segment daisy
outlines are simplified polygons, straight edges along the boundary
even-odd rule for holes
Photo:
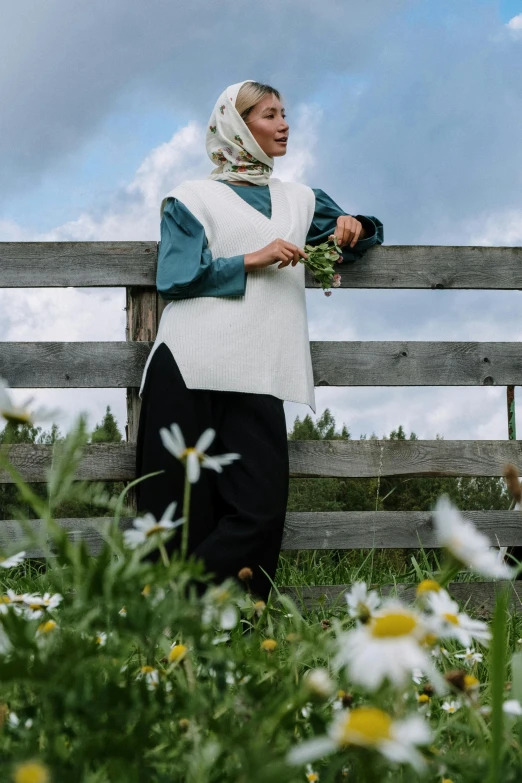
[[[174,515],[177,503],[173,501],[165,510],[161,518],[158,522],[151,513],[147,512],[144,517],[136,518],[133,523],[134,527],[124,531],[123,534],[124,544],[131,549],[135,549],[142,544],[146,543],[150,536],[158,534],[163,538],[172,530],[183,524],[185,520],[183,517],[173,522],[171,517]]]
[[[450,701],[444,701],[441,707],[443,710],[449,714],[454,714],[461,706],[461,702],[458,700],[452,700]]]
[[[345,596],[348,606],[348,612],[349,616],[358,620],[362,623],[366,623],[372,617],[374,612],[380,604],[380,598],[376,591],[368,591],[366,584],[363,582],[358,582],[352,585],[351,591],[347,592]]]
[[[224,465],[228,465],[240,458],[240,454],[230,453],[218,456],[209,456],[204,452],[214,440],[216,432],[211,427],[204,431],[193,448],[187,448],[182,432],[178,424],[174,423],[168,428],[160,428],[160,435],[165,448],[186,466],[188,482],[196,483],[200,476],[200,462],[203,467],[211,469],[221,473]]]
[[[37,594],[28,594],[24,596],[24,614],[27,619],[38,619],[42,617],[46,610],[53,610],[59,605],[63,598],[59,593],[52,595],[49,593],[45,593],[42,597]]]
[[[17,554],[12,556],[8,558],[4,558],[0,556],[0,567],[7,568],[11,568],[19,565],[25,558],[26,553],[23,551]]]
[[[306,769],[306,779],[307,779],[309,783],[317,783],[318,780],[319,782],[319,775],[313,769],[310,764],[307,764]]]
[[[482,662],[483,658],[483,653],[475,652],[471,647],[467,647],[465,651],[460,653],[455,653],[455,658],[462,660],[469,665]]]
[[[426,674],[438,690],[444,690],[444,685],[441,677],[437,672],[423,643],[431,631],[428,618],[398,602],[389,602],[371,618],[367,625],[360,625],[349,631],[340,634],[338,638],[338,651],[333,663],[338,667],[345,666],[350,680],[373,691],[387,680],[400,687],[410,681],[413,672]]]
[[[40,407],[31,412],[26,407],[31,402],[33,398],[29,398],[22,406],[18,407],[14,405],[7,391],[8,387],[7,381],[0,377],[0,417],[18,424],[33,424],[37,421],[44,421],[52,418],[60,413],[57,409],[51,410]]]
[[[487,624],[481,621],[474,620],[465,613],[459,611],[459,606],[444,589],[437,593],[432,593],[428,596],[427,601],[429,608],[440,624],[438,630],[439,635],[443,638],[457,638],[461,644],[467,647],[475,640],[485,645],[489,642],[491,635]]]
[[[306,764],[338,750],[342,750],[349,746],[357,746],[375,750],[391,761],[402,763],[408,763],[418,770],[423,769],[425,762],[417,747],[427,745],[432,739],[431,732],[422,718],[418,715],[412,716],[401,721],[394,721],[390,715],[376,707],[364,706],[350,710],[346,710],[338,714],[331,725],[327,736],[312,739],[292,749],[287,757],[288,764],[297,765]]]
[[[151,666],[142,666],[136,678],[137,680],[144,679],[146,683],[149,690],[155,690],[159,684],[159,674],[158,670]]]
[[[463,518],[459,511],[451,502],[447,496],[442,496],[437,502],[433,514],[433,520],[439,544],[443,547],[463,566],[485,577],[510,579],[514,576],[516,569],[511,568],[499,560],[497,553],[491,547],[491,542],[485,535],[478,531],[472,522]]]
[[[322,698],[326,699],[331,696],[334,690],[335,686],[327,670],[323,668],[319,668],[308,671],[303,681],[309,691],[318,698]]]
[[[102,631],[101,632],[97,632],[95,639],[96,643],[97,644],[101,647],[106,646],[107,640],[107,633]]]
[[[506,714],[518,717],[522,715],[522,706],[520,702],[515,699],[510,700],[506,700],[503,704],[503,710]]]

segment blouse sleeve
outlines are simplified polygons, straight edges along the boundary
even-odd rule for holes
[[[338,216],[349,214],[342,210],[322,189],[313,189],[316,199],[315,212],[309,230],[306,243],[314,246],[326,241],[335,230]],[[346,246],[342,249],[344,262],[354,262],[367,250],[374,245],[383,243],[383,223],[377,218],[372,216],[356,215],[355,218],[361,222],[366,234],[365,238],[357,242],[353,248]]]
[[[203,226],[180,200],[171,197],[166,202],[161,222],[156,282],[157,290],[165,301],[206,296],[241,296],[245,294],[246,278],[243,255],[228,258],[218,257],[213,260]]]

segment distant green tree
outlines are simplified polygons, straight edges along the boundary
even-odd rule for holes
[[[112,414],[110,406],[107,406],[106,411],[101,423],[95,426],[91,436],[91,443],[98,443],[121,442],[123,438],[113,414]]]

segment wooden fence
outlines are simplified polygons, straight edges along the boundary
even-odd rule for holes
[[[31,242],[27,243],[0,243],[0,287],[126,287],[126,342],[0,342],[0,375],[7,378],[12,388],[127,388],[126,443],[87,446],[77,479],[127,481],[134,479],[135,444],[140,402],[138,392],[142,372],[165,304],[155,290],[157,242]],[[320,342],[311,342],[315,386],[470,386],[497,385],[509,387],[522,384],[522,353],[519,342]],[[460,476],[501,476],[506,462],[522,465],[522,446],[516,439],[493,441],[289,441],[291,477]],[[522,290],[522,247],[380,246],[369,250],[362,261],[343,270],[342,287],[392,289],[461,289]],[[283,544],[284,549],[404,548],[436,545],[428,512],[380,512],[288,513]],[[522,526],[519,512],[499,511],[473,512],[468,515],[499,546],[522,545]],[[14,445],[8,448],[10,459],[27,481],[44,482],[53,447],[38,445]],[[73,536],[86,537],[94,554],[100,548],[99,518],[60,520]],[[479,608],[490,605],[498,585],[483,583],[455,585],[456,592]],[[309,603],[316,600],[337,601],[347,586],[284,588]],[[15,520],[0,522],[0,545],[14,540],[22,534]],[[512,590],[513,606],[520,606],[519,590]],[[407,595],[411,587],[398,585],[396,590]],[[10,482],[10,477],[0,471],[0,483]],[[306,287],[317,287],[308,275]]]

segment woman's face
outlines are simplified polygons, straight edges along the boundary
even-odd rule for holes
[[[278,157],[286,154],[287,146],[286,142],[289,135],[289,126],[286,120],[285,110],[274,94],[264,96],[252,109],[247,118],[246,123],[258,144],[269,157]],[[286,139],[284,143],[278,140],[282,138]]]

